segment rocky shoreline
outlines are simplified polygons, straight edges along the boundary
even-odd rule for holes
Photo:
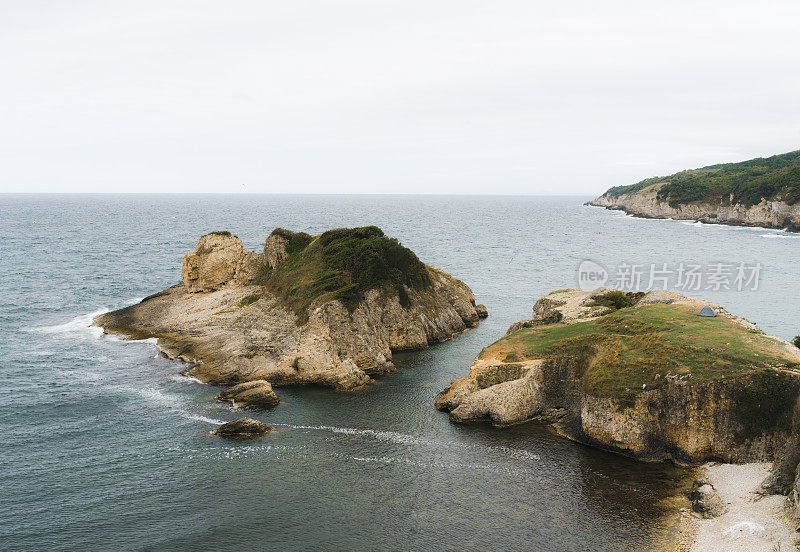
[[[786,550],[796,542],[800,525],[800,440],[796,437],[800,428],[800,349],[780,339],[764,335],[754,324],[731,314],[718,305],[664,291],[634,294],[600,288],[592,291],[560,290],[538,300],[533,309],[533,318],[512,325],[505,336],[481,351],[465,377],[452,383],[438,395],[434,406],[449,413],[451,420],[459,423],[487,421],[500,428],[536,420],[547,425],[557,434],[580,443],[629,456],[641,461],[667,461],[697,467],[685,492],[673,549],[690,552]],[[627,383],[631,388],[613,390],[596,384],[605,372],[620,381],[631,366],[640,371]],[[696,315],[705,306],[713,307],[716,317],[705,319]],[[701,361],[692,368],[683,364],[688,358]],[[619,359],[634,354],[633,365]],[[674,343],[677,338],[678,350],[658,342]],[[642,348],[643,358],[635,357],[637,347]]]
[[[703,497],[699,498],[694,490],[687,495],[693,500],[678,512],[679,519],[673,549],[677,552],[767,552],[795,550],[800,536],[794,523],[791,503],[783,495],[764,495],[761,491],[761,482],[770,475],[771,464],[763,463],[730,464],[708,463],[696,469],[695,483],[700,482],[707,490]]]
[[[441,270],[422,264],[414,254],[373,226],[362,229],[342,229],[315,236],[278,229],[269,234],[261,254],[245,249],[238,237],[226,232],[214,232],[201,237],[194,251],[186,255],[182,264],[183,282],[148,297],[137,304],[95,317],[93,324],[110,333],[133,339],[155,338],[165,356],[191,363],[190,374],[204,382],[227,386],[262,380],[258,389],[241,389],[231,397],[225,393],[219,398],[239,403],[236,395],[258,399],[262,405],[276,400],[264,385],[321,385],[348,392],[368,385],[373,377],[393,371],[392,352],[419,349],[453,338],[487,314],[467,285]],[[361,255],[365,262],[348,272],[359,259],[353,255]],[[357,279],[364,274],[373,278],[365,283]],[[416,281],[406,277],[416,270]]]
[[[722,224],[734,226],[759,227],[783,230],[791,232],[800,232],[800,204],[792,204],[776,199],[770,200],[764,199],[756,205],[747,205],[731,203],[730,198],[723,198],[716,201],[700,201],[674,206],[658,195],[660,184],[654,184],[639,190],[614,196],[608,192],[593,200],[586,203],[586,205],[621,211],[638,218],[689,220],[713,224]]]
[[[636,297],[602,289],[589,292],[562,289],[539,300],[534,308],[534,318],[483,350],[471,366],[467,376],[451,384],[436,398],[435,407],[448,412],[453,422],[488,421],[499,428],[539,419],[559,434],[579,442],[648,461],[669,460],[680,463],[772,461],[782,455],[789,442],[789,417],[794,415],[792,404],[800,398],[800,372],[791,367],[800,362],[800,350],[787,342],[764,335],[756,326],[713,305],[721,313],[711,326],[695,315],[707,302],[659,291]],[[616,311],[606,297],[625,299],[636,306]],[[752,361],[753,369],[741,368]]]

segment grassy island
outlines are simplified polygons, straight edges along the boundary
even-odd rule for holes
[[[542,358],[547,360],[578,363],[585,371],[584,383],[586,392],[595,396],[616,398],[628,405],[640,390],[661,388],[671,377],[684,378],[694,383],[757,371],[766,373],[765,385],[770,393],[781,399],[780,389],[770,389],[776,369],[795,367],[794,361],[786,359],[784,347],[774,340],[754,330],[747,330],[740,324],[726,317],[706,318],[697,316],[697,307],[680,304],[652,304],[636,307],[623,308],[599,318],[570,324],[554,324],[522,329],[492,344],[481,353],[481,358],[496,357],[508,362]]]
[[[775,458],[800,424],[800,350],[788,342],[767,335],[751,323],[705,301],[665,291],[652,291],[643,295],[600,289],[588,291],[574,289],[556,291],[535,302],[532,319],[513,324],[505,336],[480,351],[465,377],[453,382],[437,396],[436,407],[450,413],[450,420],[461,423],[486,420],[497,426],[505,427],[534,420],[544,422],[560,434],[583,443],[646,460],[672,460],[684,463],[765,461]]]

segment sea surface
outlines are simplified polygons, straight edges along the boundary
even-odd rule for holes
[[[800,237],[777,231],[641,219],[582,205],[583,197],[305,196],[233,195],[0,195],[0,550],[154,550],[421,550],[637,551],[667,547],[674,534],[675,493],[686,472],[670,465],[645,465],[557,438],[534,423],[501,430],[484,424],[456,426],[432,406],[436,394],[452,380],[465,375],[472,358],[516,321],[528,317],[535,299],[551,290],[576,286],[576,268],[586,259],[606,267],[613,281],[617,265],[761,265],[757,289],[704,289],[691,293],[720,303],[784,339],[800,333]],[[204,232],[226,229],[241,237],[247,247],[259,250],[270,231],[279,226],[314,234],[333,227],[377,224],[428,262],[466,281],[491,316],[457,338],[424,351],[395,355],[398,373],[380,379],[364,393],[344,394],[320,388],[278,388],[281,406],[252,415],[281,430],[253,442],[232,442],[209,435],[211,429],[242,414],[212,399],[221,390],[181,375],[184,365],[161,357],[153,341],[122,341],[89,327],[93,315],[129,304],[180,281],[180,261]]]

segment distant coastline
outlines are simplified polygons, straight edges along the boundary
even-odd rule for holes
[[[631,216],[648,219],[665,219],[694,221],[710,224],[721,224],[732,226],[751,227],[773,229],[796,233],[800,231],[800,204],[793,206],[774,206],[767,203],[751,208],[739,216],[738,209],[734,210],[734,216],[730,215],[730,209],[724,209],[723,206],[704,203],[691,205],[676,209],[640,194],[633,194],[614,198],[604,195],[585,203],[585,205],[604,208],[608,210],[621,211]]]
[[[717,165],[679,172],[665,177],[653,177],[632,185],[613,187],[597,198],[585,204],[625,212],[635,217],[661,219],[691,220],[709,223],[779,229],[800,233],[800,150],[790,153],[736,163]]]

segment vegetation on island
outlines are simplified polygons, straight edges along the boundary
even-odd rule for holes
[[[667,202],[673,207],[697,201],[720,201],[749,206],[755,205],[764,200],[780,199],[792,205],[800,201],[800,150],[764,158],[759,158],[736,163],[718,164],[691,170],[685,170],[668,176],[648,178],[636,184],[612,187],[605,194],[616,198],[623,194],[639,191],[654,184],[662,184],[657,193],[659,199]]]
[[[217,230],[219,231],[213,231],[209,233],[210,235],[225,236],[231,236],[231,232],[226,230],[225,231],[221,231]]]
[[[625,307],[596,319],[566,325],[555,324],[524,328],[497,341],[482,351],[481,358],[494,357],[511,363],[531,359],[545,359],[557,365],[577,365],[584,373],[584,390],[593,396],[616,398],[622,406],[631,406],[640,391],[661,387],[671,378],[678,378],[697,383],[730,376],[769,371],[778,375],[763,376],[763,385],[752,387],[762,408],[773,408],[783,416],[792,405],[779,403],[785,393],[773,382],[784,379],[780,369],[791,366],[778,343],[764,335],[750,332],[732,320],[723,317],[709,318],[699,317],[691,306],[671,304],[652,304],[635,307]]]
[[[362,300],[366,291],[378,288],[390,290],[397,294],[401,305],[408,307],[411,303],[408,290],[423,290],[433,285],[426,267],[411,250],[401,245],[398,239],[387,237],[380,228],[372,226],[358,228],[329,230],[315,239],[307,234],[278,229],[281,236],[288,239],[287,259],[273,269],[266,265],[260,271],[258,282],[278,297],[302,319],[306,319],[308,308],[314,303],[320,303],[337,298],[352,312]]]
[[[600,306],[607,307],[613,310],[617,310],[634,306],[645,294],[644,292],[625,292],[617,290],[613,290],[594,297],[589,306]]]

